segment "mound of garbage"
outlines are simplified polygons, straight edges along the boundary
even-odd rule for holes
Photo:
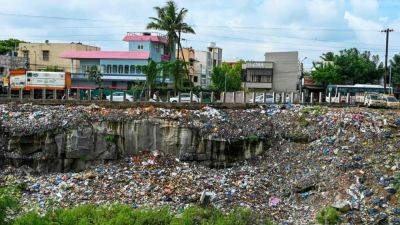
[[[229,139],[245,138],[255,134],[254,138],[263,136],[266,124],[274,127],[272,135],[276,141],[266,152],[251,159],[236,163],[231,167],[223,169],[213,169],[194,163],[187,163],[157,151],[147,152],[122,160],[97,165],[87,170],[77,173],[57,173],[42,175],[36,175],[26,167],[17,168],[7,167],[0,171],[0,185],[23,184],[24,188],[22,200],[25,212],[36,208],[41,212],[54,205],[65,207],[86,203],[93,203],[97,204],[119,202],[129,204],[133,207],[169,205],[176,213],[191,205],[201,204],[205,201],[222,210],[228,210],[235,206],[249,207],[255,211],[267,214],[280,224],[304,224],[315,223],[316,215],[321,209],[331,206],[339,212],[341,222],[345,224],[400,224],[399,190],[400,192],[400,111],[359,108],[336,108],[299,106],[295,105],[290,107],[274,106],[243,110],[220,110],[209,108],[201,110],[171,110],[152,108],[127,110],[123,111],[83,107],[51,109],[55,110],[53,116],[30,116],[33,112],[20,109],[21,115],[15,116],[16,110],[1,108],[3,118],[2,129],[10,133],[16,134],[23,131],[22,125],[12,126],[23,118],[33,121],[70,118],[68,125],[78,120],[113,118],[117,120],[128,119],[134,116],[153,116],[175,119],[186,125],[200,127],[206,133]],[[68,126],[61,122],[54,126]],[[45,129],[43,124],[36,129]],[[64,111],[57,115],[58,110]]]

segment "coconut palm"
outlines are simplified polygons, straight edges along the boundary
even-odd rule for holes
[[[166,31],[168,38],[168,42],[169,54],[173,54],[175,52],[175,48],[176,42],[178,45],[178,53],[181,52],[181,54],[178,54],[178,60],[180,55],[182,55],[184,61],[183,51],[181,43],[181,37],[182,33],[188,33],[195,34],[194,29],[184,22],[184,20],[188,12],[188,10],[184,8],[178,9],[177,4],[173,1],[168,1],[164,7],[153,7],[157,13],[157,17],[149,17],[152,21],[147,25],[147,29],[152,29]],[[185,70],[188,71],[187,67]],[[172,57],[170,57],[171,62]]]
[[[148,65],[144,66],[143,68],[143,72],[146,76],[146,77],[147,86],[149,91],[149,95],[150,97],[153,89],[154,91],[154,89],[156,85],[157,76],[158,76],[162,68],[154,61],[153,60],[149,60]]]

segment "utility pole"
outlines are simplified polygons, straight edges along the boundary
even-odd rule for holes
[[[385,93],[387,92],[386,88],[387,82],[388,69],[387,65],[388,61],[388,53],[389,37],[389,33],[395,31],[392,29],[388,28],[386,29],[381,31],[381,32],[385,32],[386,34],[386,41],[385,58],[385,66],[384,83],[384,89]]]

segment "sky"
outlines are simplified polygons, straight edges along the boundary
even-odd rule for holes
[[[299,51],[299,60],[303,61],[306,69],[311,69],[313,61],[319,60],[319,56],[324,52],[331,51],[337,52],[342,49],[356,47],[363,51],[368,50],[384,59],[385,51],[385,34],[379,31],[386,28],[395,29],[390,33],[389,56],[400,52],[400,0],[175,0],[179,7],[183,7],[189,10],[186,20],[196,31],[195,35],[185,33],[183,43],[184,47],[192,47],[198,50],[205,50],[209,42],[216,42],[217,46],[223,49],[223,57],[227,62],[240,59],[247,60],[264,60],[264,52],[281,51]],[[145,27],[151,16],[156,16],[153,6],[163,6],[166,2],[162,0],[115,0],[111,1],[89,0],[0,0],[0,39],[16,38],[31,42],[43,42],[47,39],[51,42],[80,42],[101,47],[102,50],[127,50],[129,45],[121,40],[127,32],[139,32],[146,31]]]

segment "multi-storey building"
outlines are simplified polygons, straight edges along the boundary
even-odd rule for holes
[[[278,92],[295,92],[297,89],[297,83],[299,78],[300,72],[298,58],[298,52],[270,52],[272,53],[265,53],[266,61],[248,61],[242,65],[244,81],[242,84],[245,90],[258,90],[267,91],[271,90]]]
[[[128,33],[122,40],[129,43],[129,51],[68,51],[61,54],[61,58],[69,59],[72,71],[72,82],[73,88],[86,89],[93,89],[97,87],[96,84],[88,79],[87,70],[94,66],[98,67],[102,75],[103,86],[107,88],[118,89],[129,89],[132,85],[145,83],[147,77],[144,75],[142,70],[143,66],[147,65],[150,59],[156,62],[168,61],[171,57],[168,51],[168,42],[167,37],[157,33],[146,33]],[[75,70],[75,64],[77,60],[81,65]]]
[[[63,52],[70,51],[98,51],[101,49],[95,46],[85,45],[81,43],[50,43],[48,40],[44,43],[20,43],[19,46],[18,55],[27,59],[29,65],[31,70],[40,70],[46,67],[51,66],[56,66],[60,69],[70,73],[70,60],[59,57]],[[79,63],[74,66],[79,66]]]
[[[195,58],[195,50],[191,47],[187,48],[183,48],[182,51],[177,52],[177,58],[183,60],[187,63],[187,67],[189,71],[189,77],[191,82],[196,86],[198,85],[199,81],[198,76],[195,72],[194,64],[196,59]]]
[[[215,42],[211,42],[208,47],[206,51],[196,51],[195,54],[195,61],[194,70],[197,75],[200,79],[198,84],[202,87],[207,87],[211,85],[211,77],[213,68],[222,65],[222,49],[216,46]]]

